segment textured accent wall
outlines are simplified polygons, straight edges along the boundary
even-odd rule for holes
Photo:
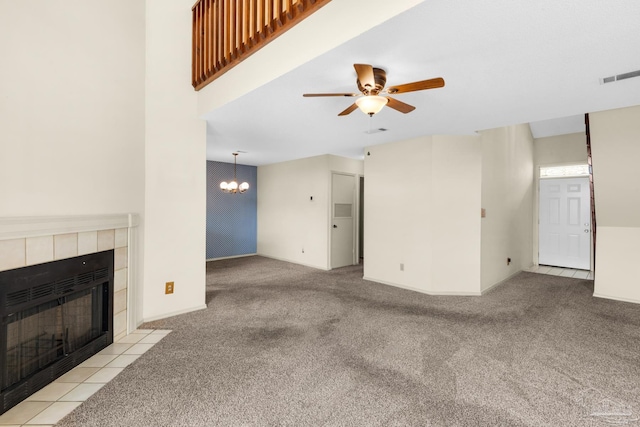
[[[233,163],[207,161],[207,208],[206,231],[206,258],[209,259],[250,254],[255,254],[257,250],[257,168],[253,166],[237,165],[237,179],[239,183],[246,181],[251,186],[245,194],[228,194],[221,191],[219,185],[221,181],[230,181],[233,177]]]

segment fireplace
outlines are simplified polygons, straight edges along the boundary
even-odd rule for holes
[[[0,413],[3,413],[30,395],[53,381],[113,342],[113,314],[114,250],[109,250],[76,257],[0,272],[0,316],[2,320],[0,331]]]

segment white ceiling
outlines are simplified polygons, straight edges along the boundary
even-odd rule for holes
[[[431,134],[471,134],[476,131],[520,123],[542,122],[531,125],[535,137],[582,131],[580,122],[585,113],[640,104],[640,77],[602,85],[600,78],[640,69],[640,1],[636,0],[458,0],[428,0],[248,94],[207,114],[207,159],[231,163],[233,150],[247,151],[238,158],[240,164],[259,165],[329,153],[354,158],[362,158],[363,147]],[[407,116],[389,108],[370,118],[358,110],[343,118],[336,115],[353,102],[353,98],[302,98],[304,92],[356,92],[354,63],[368,63],[387,71],[387,86],[443,76],[447,85],[443,88],[396,95],[397,99],[418,107]],[[387,132],[367,134],[370,129],[387,128]]]

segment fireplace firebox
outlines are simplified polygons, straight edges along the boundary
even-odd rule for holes
[[[113,273],[114,261],[113,250],[109,250],[58,261],[21,268],[0,273],[0,317],[2,321],[0,328],[0,414],[4,412],[98,352],[113,342]]]

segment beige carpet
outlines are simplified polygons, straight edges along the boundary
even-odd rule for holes
[[[600,426],[615,424],[640,425],[640,306],[594,298],[592,281],[526,273],[522,273],[482,297],[434,297],[361,280],[362,271],[358,266],[325,272],[259,257],[251,257],[208,264],[208,309],[152,323],[149,327],[175,330],[57,425],[62,427],[75,426]]]

